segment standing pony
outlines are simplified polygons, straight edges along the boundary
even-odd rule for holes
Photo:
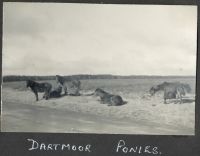
[[[182,96],[184,96],[186,92],[190,92],[191,90],[190,86],[188,84],[184,84],[177,82],[168,83],[170,82],[164,82],[164,83],[151,87],[151,89],[149,91],[151,96],[153,96],[156,92],[161,90],[164,91],[164,104],[166,104],[166,100],[169,99],[176,99],[176,98],[180,100],[180,103],[182,103]]]
[[[52,86],[51,84],[46,82],[42,83],[39,83],[31,80],[27,80],[26,83],[27,89],[29,86],[35,95],[36,99],[37,102],[38,100],[38,92],[44,92],[43,98],[47,99],[46,100],[50,97],[50,93]]]
[[[80,81],[75,79],[69,78],[64,78],[63,76],[57,75],[56,74],[56,79],[57,83],[59,83],[63,86],[65,94],[66,95],[68,95],[79,96],[80,94],[79,90],[80,92],[81,83]]]

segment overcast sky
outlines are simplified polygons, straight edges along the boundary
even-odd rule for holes
[[[195,75],[196,71],[196,57],[197,23],[197,6],[191,6],[131,5],[83,4],[44,3],[43,3],[3,3],[3,75],[52,75],[59,74],[63,75],[78,74],[104,74],[127,75]]]

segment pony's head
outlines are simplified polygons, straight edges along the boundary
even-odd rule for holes
[[[32,80],[27,80],[26,82],[26,86],[27,88],[31,86],[32,86],[33,82]]]
[[[150,88],[149,92],[152,97],[160,88],[159,87],[159,86],[154,86]]]
[[[56,80],[58,84],[59,82],[62,86],[64,83],[64,77],[60,76],[61,75],[56,75]]]
[[[103,89],[97,88],[94,93],[95,96],[99,96],[103,93],[105,93],[105,91],[101,90]]]

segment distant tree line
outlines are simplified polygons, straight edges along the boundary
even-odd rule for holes
[[[8,76],[3,76],[3,82],[19,81],[24,81],[28,80],[28,79],[37,81],[48,80],[55,80],[55,76],[24,76],[14,75],[10,75]],[[66,79],[77,79],[81,80],[82,78],[82,80],[87,79],[110,79],[117,78],[117,76],[107,75],[72,75],[68,76],[62,76]]]
[[[63,76],[67,79],[77,79],[81,80],[94,79],[134,79],[139,78],[143,79],[154,78],[184,78],[195,78],[195,76],[155,76],[137,75],[126,76],[112,75],[107,74],[101,75],[91,75],[81,74],[79,75],[75,75]],[[14,75],[10,75],[8,76],[3,76],[3,82],[21,81],[25,81],[29,79],[32,80],[38,81],[47,80],[55,80],[55,76],[26,76]]]
[[[13,75],[9,76],[3,76],[3,82],[7,82],[18,81],[24,81],[28,80],[28,79],[37,81],[42,80],[51,80],[55,79],[54,76],[24,76]]]

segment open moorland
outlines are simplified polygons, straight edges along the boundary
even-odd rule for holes
[[[81,96],[63,96],[59,98],[52,98],[48,100],[42,99],[43,94],[39,94],[39,101],[35,102],[35,97],[29,88],[26,88],[25,81],[5,82],[2,87],[2,113],[1,130],[8,132],[53,132],[76,133],[101,133],[124,134],[150,134],[173,135],[194,135],[195,119],[195,78],[172,78],[169,77],[165,78],[149,78],[121,79],[99,79],[81,80]],[[163,92],[161,91],[156,94],[152,97],[148,96],[148,92],[151,86],[165,82],[177,82],[188,83],[192,89],[191,93],[186,94],[182,104],[177,103],[177,100],[170,100],[167,105],[163,103]],[[93,93],[96,88],[101,88],[110,93],[120,95],[128,103],[121,106],[108,106],[105,104],[100,104],[98,97],[92,96],[83,96],[86,94]],[[44,81],[49,82],[55,86],[55,80]]]

